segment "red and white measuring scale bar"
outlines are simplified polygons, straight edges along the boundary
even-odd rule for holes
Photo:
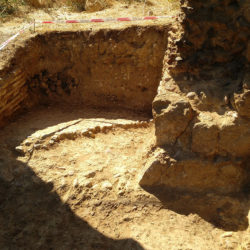
[[[16,33],[16,34],[12,36],[7,40],[1,44],[0,45],[0,51],[5,47],[13,40],[21,34],[27,29],[31,26],[35,25],[34,24],[34,23],[30,24],[27,25]]]
[[[153,20],[157,20],[167,18],[173,18],[177,16],[172,16],[168,15],[166,16],[157,16],[137,17],[132,17],[112,18],[95,18],[91,19],[75,20],[64,20],[44,21],[35,21],[26,27],[22,29],[6,41],[4,43],[0,44],[0,51],[4,48],[13,40],[31,26],[37,24],[35,23],[42,24],[61,24],[66,23],[70,24],[79,23],[93,23],[112,22],[119,22],[138,21]]]
[[[173,16],[167,15],[169,16],[156,16],[138,17],[131,17],[113,18],[95,18],[91,19],[75,20],[63,20],[45,21],[36,21],[36,23],[49,24],[51,24],[56,23],[54,24],[61,23],[92,23],[111,22],[118,22],[135,21],[154,20],[156,20],[166,18],[171,18],[175,16]]]
[[[0,46],[0,50],[1,50],[6,46],[7,46],[8,43],[13,40],[22,33],[24,32],[25,28],[21,30],[17,33],[8,39],[7,41],[3,42]]]

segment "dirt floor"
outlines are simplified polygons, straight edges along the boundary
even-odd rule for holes
[[[247,216],[249,204],[244,200],[238,198],[226,197],[221,198],[213,195],[202,197],[178,196],[173,193],[161,196],[159,192],[148,192],[140,187],[138,183],[144,163],[154,143],[154,126],[150,117],[125,111],[86,109],[79,107],[52,107],[48,106],[35,109],[20,117],[0,132],[1,152],[1,175],[5,178],[1,181],[0,196],[0,222],[2,226],[0,230],[0,249],[7,249],[165,249],[250,249],[249,229]],[[231,205],[231,214],[222,215],[218,212],[217,203],[220,208]],[[217,212],[211,212],[215,207]]]

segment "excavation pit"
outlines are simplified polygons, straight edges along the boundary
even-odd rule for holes
[[[20,248],[37,248],[50,245],[55,248],[66,249],[81,245],[76,238],[83,240],[87,250],[99,247],[106,249],[142,249],[135,240],[121,240],[112,233],[107,237],[95,230],[83,220],[93,223],[84,215],[99,213],[94,208],[99,209],[98,205],[103,200],[106,214],[112,205],[121,206],[114,200],[117,195],[122,199],[131,192],[140,194],[136,171],[145,161],[144,157],[154,142],[154,127],[152,121],[152,101],[156,94],[162,71],[163,59],[167,44],[168,27],[132,27],[121,30],[108,30],[75,32],[51,32],[35,36],[15,51],[15,55],[0,72],[0,123],[3,127],[0,133],[0,148],[1,204],[2,216],[13,210],[11,217],[8,221],[9,227],[0,229],[0,234],[7,240],[0,243],[0,247],[13,246]],[[25,227],[29,236],[33,227],[38,238],[30,236],[28,241],[25,235],[20,241],[15,230],[20,227]],[[73,207],[83,203],[90,208],[78,214]],[[76,229],[70,231],[72,239],[64,231],[65,224]],[[136,203],[132,195],[128,200],[131,206]],[[66,240],[68,247],[62,242],[55,234]],[[54,243],[48,243],[52,236]],[[43,218],[42,225],[38,218]],[[55,226],[51,226],[52,220]]]
[[[226,176],[214,174],[212,163],[208,170],[188,167],[192,173],[187,177],[181,166],[173,167],[166,171],[167,163],[173,163],[176,151],[172,150],[169,155],[164,152],[155,162],[155,144],[155,125],[152,119],[152,103],[160,83],[170,79],[162,74],[164,57],[168,44],[169,26],[150,26],[144,27],[132,26],[126,29],[70,32],[49,32],[34,36],[16,49],[15,55],[0,71],[0,126],[4,126],[0,132],[0,176],[1,180],[0,193],[1,223],[9,226],[0,228],[0,234],[5,240],[0,243],[0,248],[24,248],[41,249],[50,247],[54,249],[136,249],[164,249],[169,243],[169,237],[164,237],[156,242],[162,232],[166,235],[172,235],[172,227],[184,228],[179,241],[180,231],[173,233],[173,242],[182,242],[190,240],[190,232],[203,240],[206,247],[210,241],[205,237],[214,229],[217,235],[226,231],[245,230],[248,226],[249,202],[244,197],[232,196],[217,191],[226,187],[232,188],[232,184]],[[150,167],[142,174],[142,170],[152,156],[157,171],[157,163],[168,158],[172,161],[162,163],[163,173],[149,176],[167,180],[172,186],[157,187],[147,191],[139,186],[143,174],[150,173]],[[167,110],[170,102],[158,101],[161,111]],[[207,180],[214,180],[218,186],[204,183],[201,173],[205,175]],[[186,230],[188,224],[203,226],[201,231],[191,226]],[[173,108],[186,102],[181,100]],[[220,185],[220,180],[226,180],[225,185]],[[187,190],[195,183],[193,191]],[[198,180],[201,185],[197,185],[193,180]],[[153,224],[158,225],[151,230]],[[200,242],[195,246],[198,250]]]
[[[154,27],[139,27],[135,26],[121,30],[109,30],[70,32],[51,32],[38,35],[26,41],[25,45],[17,50],[14,57],[10,62],[9,66],[0,71],[1,80],[0,84],[1,88],[0,114],[2,122],[10,117],[13,112],[38,104],[59,103],[75,104],[93,107],[112,109],[122,108],[151,114],[153,97],[155,97],[161,76],[164,54],[166,50],[168,30],[166,26]]]
[[[108,132],[118,128],[126,129],[131,128],[144,128],[153,125],[149,122],[152,117],[152,101],[156,94],[161,77],[163,64],[163,59],[167,44],[168,26],[148,26],[144,27],[132,26],[128,28],[116,30],[105,29],[94,31],[90,30],[77,32],[49,32],[37,35],[26,41],[20,47],[16,49],[14,57],[0,70],[0,126],[8,125],[1,132],[2,149],[10,150],[22,156],[31,157],[35,150],[49,148],[65,139],[94,138],[95,134]],[[12,178],[6,163],[7,169],[2,168],[2,174],[7,181]]]

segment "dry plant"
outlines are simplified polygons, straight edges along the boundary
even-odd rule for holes
[[[18,3],[23,1],[11,0],[0,0],[0,17],[3,17],[7,15],[12,14],[16,11]]]

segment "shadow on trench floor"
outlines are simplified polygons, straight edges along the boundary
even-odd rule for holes
[[[241,194],[232,196],[227,196],[219,195],[211,193],[204,193],[197,194],[180,191],[180,192],[175,189],[167,188],[160,186],[152,188],[145,188],[146,191],[152,194],[160,200],[163,205],[164,209],[169,209],[177,213],[185,215],[194,214],[198,214],[202,218],[207,221],[211,223],[217,228],[227,231],[241,231],[246,230],[249,226],[248,216],[250,208],[250,195],[245,194]]]
[[[41,180],[37,183],[37,178],[32,170],[27,165],[22,165],[23,173],[15,178],[15,182],[11,183],[1,180],[0,185],[0,240],[0,249],[67,249],[84,249],[88,250],[93,249],[143,249],[137,242],[132,239],[116,240],[107,237],[91,227],[88,223],[76,216],[67,204],[63,204],[57,194],[51,191],[53,187],[53,183],[45,183]],[[12,162],[13,165],[20,165],[20,162]]]
[[[116,240],[107,237],[90,226],[87,222],[76,215],[67,204],[63,203],[57,193],[53,191],[53,182],[46,183],[41,180],[28,165],[16,160],[17,156],[15,152],[14,147],[20,144],[24,139],[35,131],[64,122],[82,118],[103,118],[116,119],[125,118],[133,120],[137,120],[139,115],[133,114],[128,116],[127,112],[115,114],[111,112],[103,113],[96,110],[87,114],[84,110],[71,110],[57,109],[52,107],[51,109],[42,109],[29,112],[25,117],[20,117],[0,133],[5,140],[0,140],[0,226],[0,249],[87,249],[144,249],[137,241],[132,239]],[[210,194],[196,195],[177,193],[173,190],[166,190],[159,188],[152,190],[145,190],[157,197],[163,205],[163,209],[171,210],[177,213],[186,215],[191,214],[197,214],[205,220],[211,223],[216,227],[228,231],[236,231],[245,230],[248,226],[247,216],[250,208],[250,203],[248,197],[223,197]],[[1,169],[6,169],[13,172],[13,180],[7,181],[1,178]],[[9,132],[4,135],[5,131]]]
[[[136,115],[126,111],[122,112],[105,112],[93,109],[88,112],[84,109],[76,109],[72,112],[73,107],[62,108],[62,107],[44,107],[27,112],[26,116],[20,116],[6,128],[1,130],[0,151],[0,239],[0,249],[58,249],[62,250],[75,249],[87,250],[96,249],[143,249],[141,245],[132,239],[114,240],[104,235],[93,228],[85,221],[74,214],[69,205],[62,202],[58,194],[53,191],[53,183],[46,183],[41,180],[28,165],[16,160],[17,156],[15,149],[23,140],[39,129],[43,129],[64,122],[70,121],[81,118],[86,119],[96,118],[117,119],[129,117],[132,120],[136,120]],[[4,173],[5,176],[11,175],[11,180],[7,181],[2,177]]]

